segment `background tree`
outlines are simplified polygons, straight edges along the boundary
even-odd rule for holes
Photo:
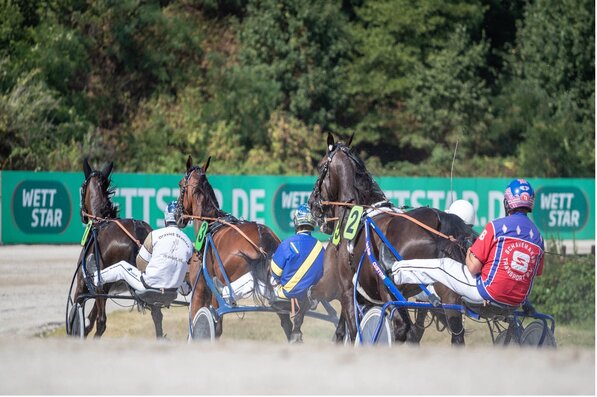
[[[344,138],[355,132],[354,146],[375,175],[448,175],[457,141],[456,176],[594,176],[594,3],[587,0],[565,0],[555,3],[544,0],[431,0],[418,3],[406,0],[281,1],[267,0],[133,0],[89,2],[80,0],[8,0],[0,2],[0,165],[1,169],[79,170],[82,154],[97,162],[112,158],[121,172],[178,172],[188,153],[197,158],[217,157],[211,171],[226,173],[311,174],[321,150],[322,133],[331,131]]]
[[[505,80],[499,101],[496,128],[509,137],[523,172],[529,176],[573,177],[594,176],[595,158],[594,125],[594,54],[595,50],[594,41],[594,2],[578,0],[568,0],[556,3],[540,0],[528,5],[518,31],[516,45],[511,52],[509,74],[505,75]]]

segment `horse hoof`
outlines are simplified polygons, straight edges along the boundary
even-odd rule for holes
[[[295,333],[293,332],[290,337],[289,342],[291,344],[298,344],[303,343],[302,333]]]

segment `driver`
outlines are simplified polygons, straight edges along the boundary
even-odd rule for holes
[[[528,216],[534,205],[534,191],[529,182],[523,179],[514,179],[506,188],[503,202],[506,216],[488,223],[478,238],[468,251],[466,257],[466,265],[449,258],[404,260],[395,262],[392,268],[393,279],[396,284],[431,284],[437,282],[444,284],[467,300],[474,303],[483,303],[487,301],[516,307],[526,302],[536,275],[541,275],[544,262],[544,242],[540,232]]]
[[[307,204],[301,204],[296,210],[293,217],[293,221],[296,234],[282,241],[273,256],[271,262],[272,277],[274,281],[274,293],[276,297],[284,299],[296,298],[303,301],[310,287],[319,281],[323,275],[324,247],[311,233],[315,227],[316,223]]]
[[[94,284],[99,287],[98,281],[103,284],[112,283],[124,279],[135,291],[143,291],[147,289],[175,289],[182,286],[180,292],[185,296],[191,291],[187,282],[183,284],[185,276],[188,271],[188,264],[193,253],[193,246],[189,238],[177,226],[174,214],[177,203],[173,200],[164,210],[165,227],[152,231],[146,238],[136,258],[136,267],[123,260],[104,269],[98,274],[96,270],[92,271]],[[90,264],[95,265],[94,260]]]

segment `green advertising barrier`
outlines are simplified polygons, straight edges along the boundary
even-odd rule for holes
[[[24,243],[79,243],[85,227],[80,218],[80,188],[83,181],[83,173],[68,173],[4,171],[0,173],[1,195],[1,220],[0,241],[5,244]],[[282,239],[293,233],[292,212],[298,205],[307,201],[316,180],[315,176],[236,176],[210,175],[209,178],[222,209],[240,218],[261,222],[271,227]],[[496,178],[434,178],[381,177],[376,179],[390,200],[397,206],[413,207],[428,206],[445,210],[453,200],[462,199],[470,201],[476,209],[475,227],[479,232],[488,221],[503,216],[503,191],[511,179]],[[595,179],[529,179],[536,192],[535,207],[532,217],[546,238],[585,240],[595,240]],[[161,175],[114,173],[112,177],[112,186],[116,188],[113,199],[119,208],[121,217],[145,220],[154,228],[163,226],[163,209],[169,201],[177,199],[179,192],[178,184],[182,175],[165,174]],[[184,229],[191,238],[196,239],[191,226]],[[317,238],[324,239],[330,237],[318,233]]]

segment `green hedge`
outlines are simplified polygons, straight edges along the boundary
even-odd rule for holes
[[[594,323],[595,319],[595,255],[581,256],[568,256],[564,257],[546,254],[544,269],[542,276],[536,278],[534,287],[530,299],[538,311],[554,316],[558,324],[576,323]]]

